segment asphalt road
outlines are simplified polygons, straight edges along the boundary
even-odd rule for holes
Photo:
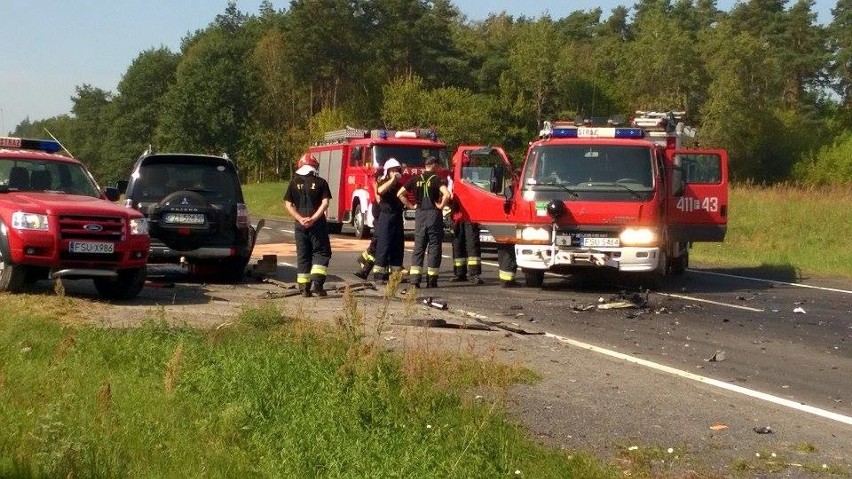
[[[667,474],[687,478],[692,470],[730,475],[790,477],[829,473],[852,474],[852,281],[797,277],[793,270],[691,267],[684,276],[669,280],[661,290],[645,293],[637,283],[595,273],[589,278],[546,277],[544,288],[500,288],[495,255],[483,255],[484,285],[449,283],[452,269],[450,242],[446,242],[439,289],[422,291],[445,299],[451,313],[514,322],[527,334],[489,333],[497,352],[538,371],[543,379],[535,385],[514,387],[509,400],[510,413],[540,440],[558,447],[589,450],[625,461],[637,461],[643,452],[655,464],[652,476]],[[173,267],[149,267],[150,283],[135,301],[110,305],[102,304],[92,313],[111,325],[137,324],[139,318],[164,315],[203,326],[227,320],[239,311],[243,303],[264,294],[271,286],[255,282],[233,285],[194,281]],[[295,281],[292,223],[267,220],[254,253],[275,252],[279,259],[278,281]],[[369,242],[355,239],[346,231],[334,238],[335,248],[329,270],[329,283],[355,282],[355,259]],[[69,294],[98,298],[88,280],[67,282]],[[45,281],[35,288],[49,294],[54,286]],[[474,334],[457,329],[459,335]]]
[[[789,466],[780,475],[796,476],[804,470],[798,464],[822,462],[852,470],[852,281],[796,277],[793,271],[775,269],[726,269],[693,266],[684,276],[670,279],[660,291],[642,292],[641,285],[614,275],[577,278],[546,276],[544,288],[501,288],[497,279],[497,258],[486,254],[483,259],[485,284],[478,286],[448,282],[452,270],[450,242],[445,243],[439,294],[456,311],[492,318],[511,318],[528,329],[546,333],[535,337],[540,349],[559,353],[544,364],[552,378],[543,384],[553,392],[550,399],[519,389],[515,412],[545,441],[568,446],[588,446],[590,440],[602,449],[624,446],[629,438],[660,444],[712,443],[731,452],[730,456],[762,461],[776,448]],[[336,249],[329,269],[331,281],[354,281],[354,260],[368,242],[351,241],[346,248]],[[272,221],[260,235],[259,243],[292,241],[292,225]],[[770,434],[758,434],[761,427],[773,430]],[[353,238],[345,232],[336,238]]]

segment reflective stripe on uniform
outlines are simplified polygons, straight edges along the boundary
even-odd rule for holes
[[[363,251],[361,256],[366,260],[370,262],[374,262],[375,261],[375,257],[367,251]]]
[[[421,268],[417,266],[411,266],[409,272],[410,275],[420,275],[421,273]]]
[[[516,273],[505,271],[500,270],[498,274],[500,280],[503,281],[510,281],[514,279]]]
[[[439,274],[439,270],[438,268],[434,268],[431,267],[427,268],[427,276],[436,276]]]
[[[309,274],[304,273],[301,273],[297,274],[297,283],[300,284],[304,284],[309,283],[311,282],[311,278]]]
[[[321,275],[325,276],[327,273],[327,267],[322,265],[315,265],[317,264],[313,265],[312,266],[310,273],[312,275]]]
[[[470,257],[468,258],[467,259],[467,264],[468,266],[479,265],[481,260],[479,257]]]
[[[466,260],[465,258],[454,258],[453,261],[454,267],[459,267],[464,265]]]
[[[388,274],[389,272],[389,268],[385,267],[378,266],[374,266],[372,270],[372,273],[381,274]]]

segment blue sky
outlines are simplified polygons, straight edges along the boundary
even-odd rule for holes
[[[227,6],[227,0],[0,0],[0,29],[5,40],[0,58],[0,134],[6,134],[27,117],[34,121],[69,112],[76,86],[87,84],[113,92],[122,75],[139,53],[147,49],[163,46],[177,52],[181,39],[188,33],[205,27]],[[470,19],[481,19],[492,13],[504,11],[515,16],[537,17],[546,13],[555,18],[560,18],[575,10],[589,10],[600,6],[606,15],[617,5],[633,6],[633,1],[619,0],[455,0],[454,4]],[[815,9],[822,23],[830,21],[830,9],[836,5],[835,0],[817,0]],[[256,13],[262,0],[237,0],[239,9],[248,13]],[[735,0],[717,0],[718,8],[728,11],[734,5]],[[289,5],[289,1],[273,0],[275,8],[280,9]]]

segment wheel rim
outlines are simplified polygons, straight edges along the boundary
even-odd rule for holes
[[[355,233],[358,238],[362,237],[364,233],[364,220],[362,211],[360,205],[357,205],[355,211],[355,213],[353,218]]]

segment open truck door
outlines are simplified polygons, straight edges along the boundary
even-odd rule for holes
[[[728,174],[727,153],[723,150],[675,149],[665,151],[667,184],[665,201],[669,240],[679,242],[722,242],[726,234],[728,215]]]
[[[514,187],[514,169],[508,156],[502,148],[498,147],[474,145],[463,145],[458,148],[453,157],[453,196],[461,220],[477,223],[498,242],[505,242],[510,236],[514,238],[514,227],[508,221],[511,193]]]

